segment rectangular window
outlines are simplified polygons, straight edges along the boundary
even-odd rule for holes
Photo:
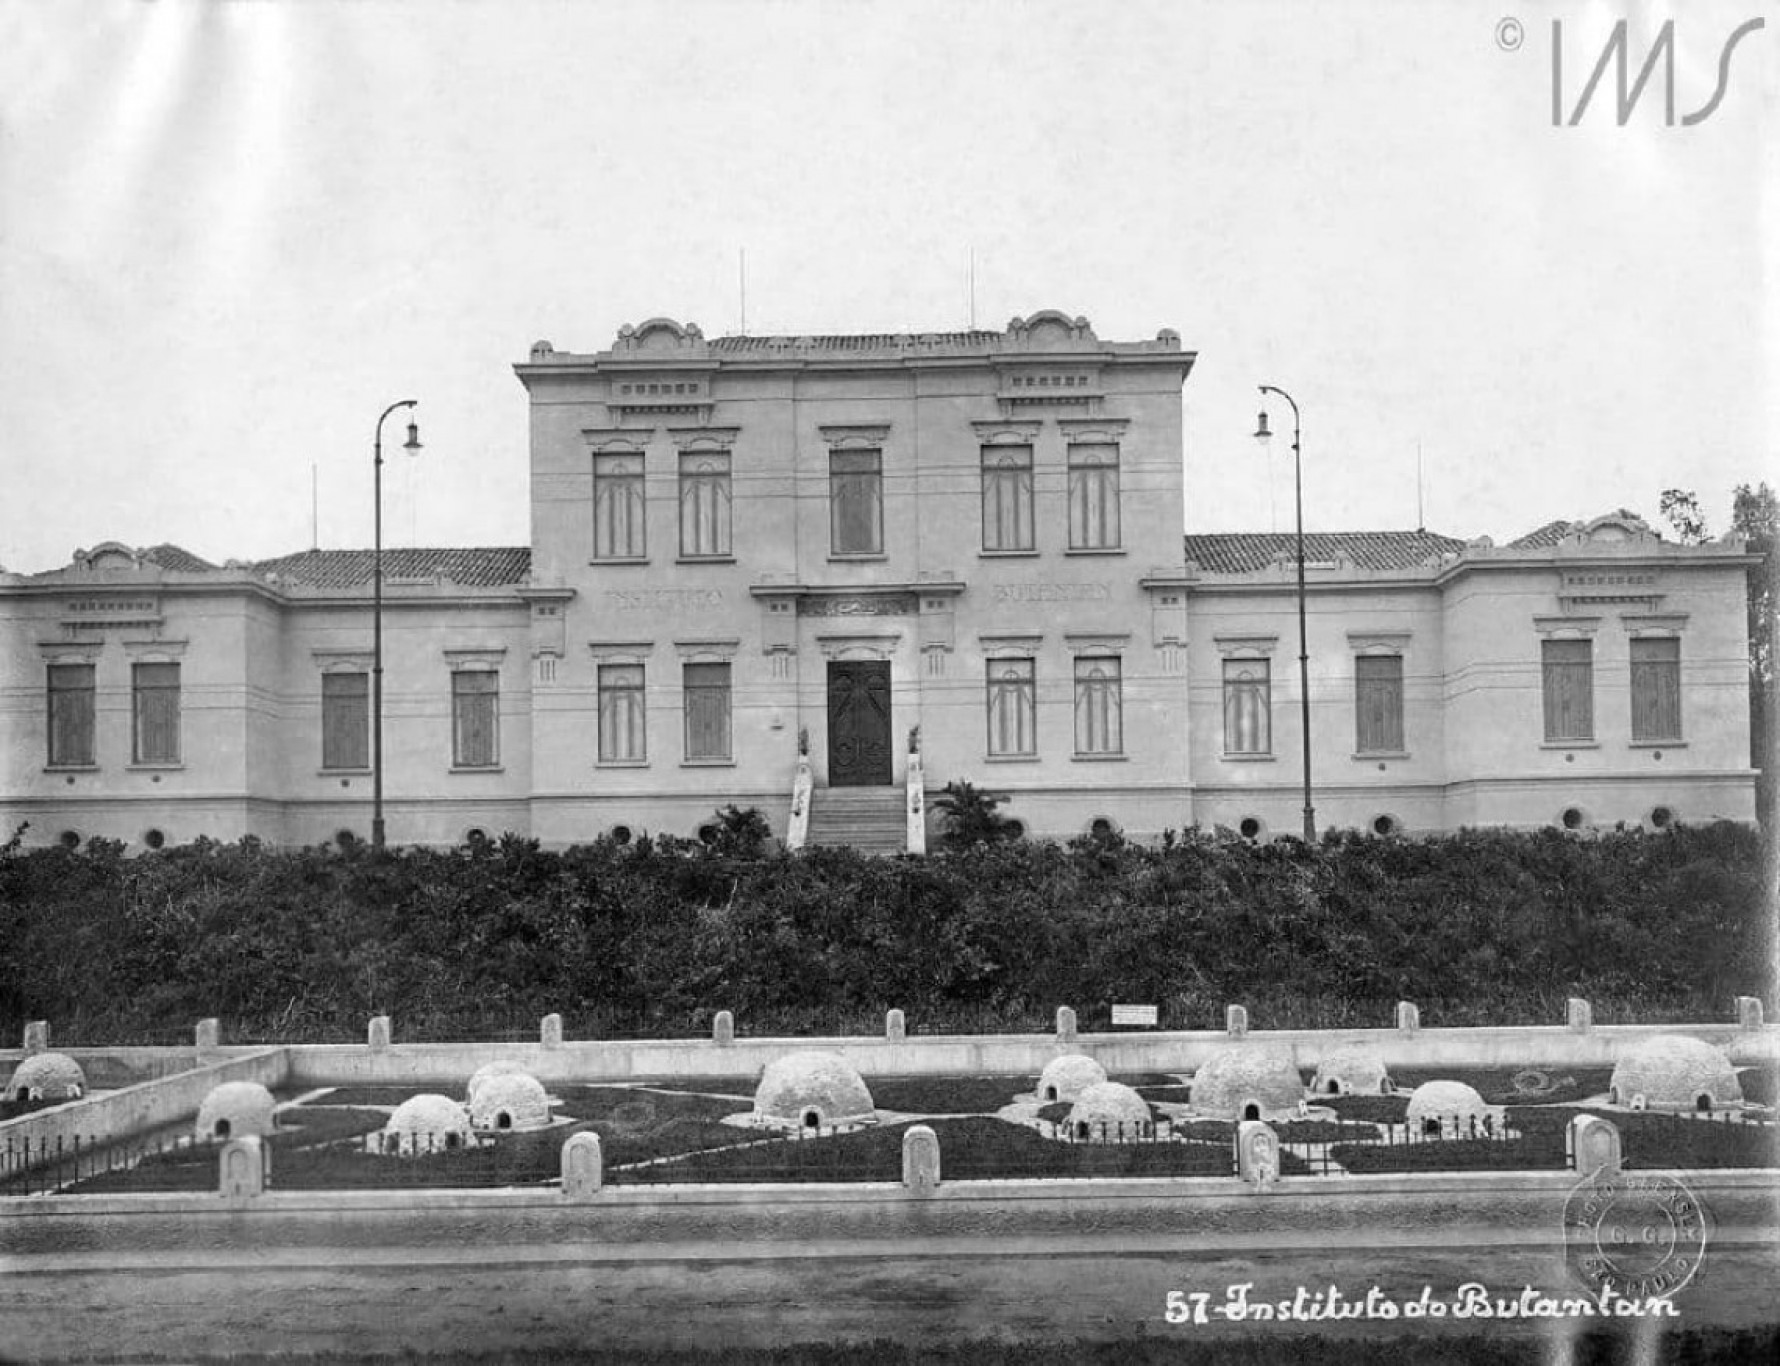
[[[679,466],[680,554],[684,557],[728,557],[731,553],[731,467],[729,453],[682,453]]]
[[[1122,753],[1122,714],[1121,663],[1117,657],[1092,657],[1075,659],[1075,752],[1079,755],[1114,755]]]
[[[1592,642],[1585,640],[1547,640],[1542,642],[1542,667],[1544,734],[1547,742],[1591,740],[1594,734],[1592,707]]]
[[[1070,445],[1068,455],[1069,548],[1074,549],[1114,549],[1120,546],[1119,448],[1113,444]]]
[[[1270,661],[1263,659],[1225,659],[1223,666],[1224,746],[1227,755],[1263,755],[1271,753],[1271,729]]]
[[[1357,656],[1355,660],[1356,682],[1356,749],[1362,753],[1382,752],[1395,753],[1404,750],[1403,701],[1403,662],[1401,656]]]
[[[492,767],[498,764],[498,674],[491,670],[461,670],[452,673],[453,765],[460,768]]]
[[[594,455],[594,559],[638,559],[646,555],[644,473],[643,455],[634,453]]]
[[[835,555],[882,554],[883,483],[881,451],[868,451],[835,451],[830,454],[831,551]]]
[[[94,723],[95,713],[95,666],[91,664],[53,664],[48,666],[49,741],[48,762],[51,766],[89,766],[95,763]]]
[[[642,665],[601,665],[598,672],[598,756],[601,763],[640,763],[646,760],[645,706],[644,701],[644,670]]]
[[[1003,658],[987,661],[987,705],[988,753],[993,756],[1030,756],[1036,754],[1035,661],[1029,658]]]
[[[982,546],[985,551],[1029,551],[1035,547],[1033,508],[1033,452],[1030,446],[1004,446],[982,447]]]
[[[728,760],[732,758],[731,734],[732,730],[731,667],[728,663],[687,663],[683,669],[685,756],[687,760]]]
[[[337,672],[322,674],[322,768],[327,769],[364,769],[369,767],[369,674],[362,672]]]
[[[180,665],[176,663],[136,663],[132,667],[133,709],[133,762],[140,764],[179,764],[180,757]]]
[[[1631,640],[1632,741],[1676,741],[1682,738],[1680,709],[1679,640],[1672,638],[1650,638]]]

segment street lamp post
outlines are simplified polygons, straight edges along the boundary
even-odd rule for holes
[[[1273,385],[1259,385],[1261,394],[1275,393],[1290,405],[1294,418],[1293,441],[1296,519],[1297,604],[1298,608],[1301,721],[1303,756],[1303,838],[1308,845],[1316,841],[1315,818],[1312,791],[1312,751],[1307,642],[1305,557],[1303,527],[1300,428],[1299,407],[1288,393]],[[1272,438],[1265,409],[1259,413],[1255,438],[1264,444]]]
[[[384,422],[391,413],[403,408],[414,409],[417,400],[403,400],[389,405],[378,418],[374,442],[374,512],[372,734],[373,799],[372,842],[374,849],[385,847],[385,824],[383,810],[384,770],[382,736],[383,704],[383,674],[382,623],[383,600],[381,472],[382,468],[381,435]],[[411,456],[422,450],[416,422],[410,419],[404,448]]]

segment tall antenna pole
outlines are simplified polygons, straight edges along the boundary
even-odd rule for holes
[[[1417,447],[1417,528],[1418,532],[1425,530],[1425,520],[1423,506],[1423,472],[1422,443],[1418,438]]]
[[[740,334],[747,335],[746,299],[746,257],[745,248],[741,248],[739,252]]]
[[[312,550],[319,550],[319,529],[318,476],[316,463],[312,461]]]
[[[969,250],[967,273],[968,301],[968,328],[972,331],[976,330],[974,245]]]

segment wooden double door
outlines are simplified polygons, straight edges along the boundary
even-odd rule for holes
[[[890,663],[886,661],[830,661],[827,666],[828,728],[828,781],[832,787],[889,785],[893,778],[893,766]]]

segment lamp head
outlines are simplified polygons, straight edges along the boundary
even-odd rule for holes
[[[1253,435],[1256,440],[1264,446],[1268,445],[1273,435],[1269,429],[1267,412],[1263,409],[1258,415],[1257,428]]]
[[[416,456],[422,451],[422,445],[418,433],[417,423],[411,419],[407,425],[407,437],[402,448],[411,456]]]

